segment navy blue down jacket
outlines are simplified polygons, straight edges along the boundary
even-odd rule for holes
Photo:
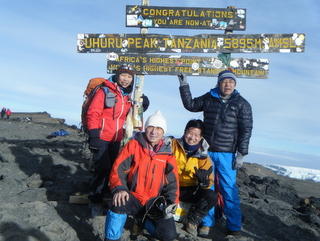
[[[238,151],[243,155],[248,154],[248,147],[253,125],[252,110],[250,104],[235,90],[228,101],[224,103],[218,94],[219,90],[218,88],[213,89],[200,97],[192,98],[189,85],[180,86],[180,93],[183,104],[186,109],[192,112],[198,112],[202,111],[204,116],[204,124],[205,126],[204,137],[210,146],[209,151],[214,152],[229,152],[234,153]]]

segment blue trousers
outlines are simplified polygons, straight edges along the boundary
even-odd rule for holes
[[[237,231],[241,229],[241,225],[242,216],[240,208],[240,204],[239,193],[238,188],[236,183],[236,179],[237,171],[232,169],[232,164],[235,157],[235,153],[215,152],[209,152],[209,156],[210,156],[213,162],[215,167],[214,174],[218,175],[219,181],[219,189],[223,197],[224,203],[224,210],[223,210],[227,220],[227,229],[233,231]],[[204,217],[202,221],[202,225],[211,227],[215,225],[214,207],[209,212],[207,216]]]

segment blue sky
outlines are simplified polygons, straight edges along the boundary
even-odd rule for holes
[[[119,1],[97,0],[35,0],[31,2],[23,0],[2,0],[0,11],[0,32],[1,44],[0,67],[1,78],[0,107],[4,106],[16,111],[48,111],[53,117],[65,118],[68,124],[79,124],[83,91],[89,79],[95,77],[106,77],[106,54],[80,54],[76,52],[77,33],[139,33],[139,28],[125,28],[125,5],[140,4],[141,0]],[[282,162],[280,164],[310,167],[320,169],[320,122],[319,102],[320,83],[319,79],[320,53],[319,49],[320,43],[320,2],[316,0],[292,0],[288,1],[270,0],[266,1],[246,0],[200,0],[194,1],[172,0],[150,0],[151,5],[159,6],[224,8],[230,6],[247,9],[247,30],[234,32],[242,34],[277,33],[306,33],[306,47],[304,53],[236,54],[232,54],[233,57],[266,58],[270,61],[269,79],[238,79],[237,89],[252,104],[254,115],[254,129],[250,147],[251,154],[246,159],[251,161]],[[192,118],[202,118],[202,113],[190,113],[183,108],[178,91],[178,79],[174,76],[146,76],[144,91],[151,101],[151,105],[145,116],[146,117],[159,108],[168,120],[168,132],[177,136],[181,135],[187,121]],[[201,95],[214,86],[217,78],[199,77],[188,77],[193,97]],[[149,33],[195,35],[201,33],[220,34],[224,31],[210,30],[149,29]],[[216,54],[207,54],[206,56],[216,56]]]

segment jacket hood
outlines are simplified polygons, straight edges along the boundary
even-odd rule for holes
[[[209,145],[207,141],[203,138],[202,139],[200,143],[200,146],[196,152],[192,155],[192,157],[199,158],[204,159],[202,158],[206,158],[208,157],[208,153]],[[182,138],[178,138],[176,139],[182,149],[184,150],[183,145],[183,136]]]
[[[164,137],[163,139],[164,143],[163,145],[157,153],[158,154],[172,154],[171,141],[172,140],[168,137]],[[137,140],[144,148],[148,148],[147,141],[145,134],[145,132],[139,132],[134,135],[133,139]]]
[[[220,92],[220,91],[219,87],[215,87],[217,88],[214,88],[210,90],[210,93],[214,98],[221,99]],[[232,94],[231,93],[231,98],[239,94],[240,94],[235,88]]]
[[[129,95],[133,92],[134,80],[133,78],[131,85],[126,88],[125,88],[121,86],[117,83],[117,77],[118,79],[117,75],[113,75],[107,80],[113,83],[119,87],[120,88],[123,95]]]

